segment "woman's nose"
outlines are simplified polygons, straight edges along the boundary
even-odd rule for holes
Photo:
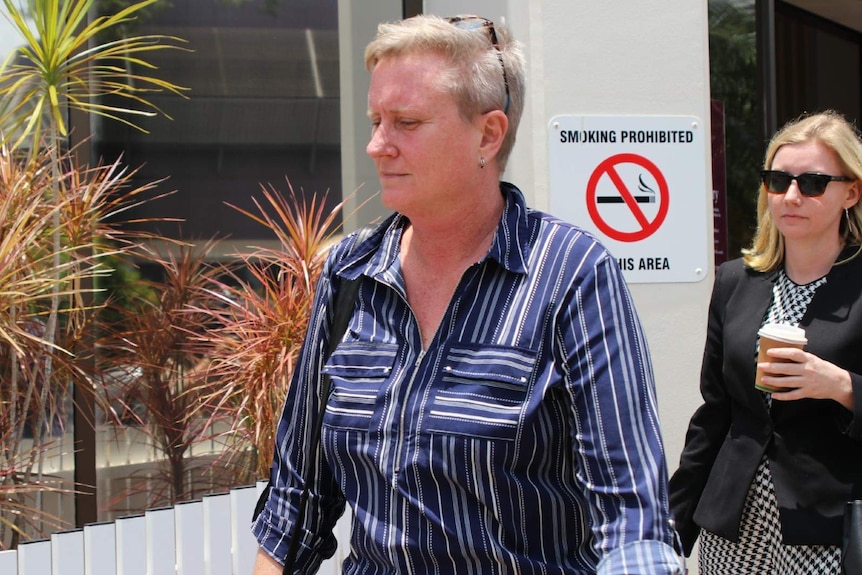
[[[371,137],[367,145],[366,150],[367,155],[373,158],[392,153],[392,147],[386,135],[386,131],[381,125],[377,125],[372,131]]]
[[[803,196],[799,187],[798,180],[795,179],[791,181],[790,185],[784,195],[785,202],[792,203],[799,203]]]

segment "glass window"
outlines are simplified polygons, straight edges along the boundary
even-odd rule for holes
[[[724,141],[724,164],[726,168],[724,183],[726,195],[721,207],[722,213],[715,218],[718,235],[722,231],[727,234],[725,259],[731,259],[740,256],[740,250],[750,244],[756,218],[756,193],[758,185],[757,177],[763,153],[761,111],[758,104],[757,80],[758,76],[755,13],[755,0],[709,0],[709,45],[711,96],[714,110],[718,109],[723,123],[723,138],[717,138],[718,142]],[[713,157],[721,157],[720,150],[713,150]],[[722,126],[714,118],[713,130]],[[718,252],[715,263],[720,263]],[[717,169],[715,161],[712,169]]]
[[[159,51],[150,58],[159,70],[150,73],[189,88],[187,100],[171,94],[155,96],[151,100],[173,119],[158,116],[141,122],[147,134],[114,121],[98,120],[94,130],[94,156],[110,158],[123,154],[126,165],[141,168],[136,177],[141,183],[170,178],[158,187],[160,192],[176,190],[171,196],[143,205],[129,216],[136,218],[170,217],[183,219],[183,223],[150,225],[150,231],[188,239],[207,239],[217,235],[238,239],[257,238],[262,232],[252,221],[224,203],[255,211],[251,197],[261,197],[260,184],[269,184],[286,193],[288,179],[297,192],[324,194],[327,190],[330,207],[341,200],[338,34],[336,0],[178,0],[155,6],[134,32],[142,34],[161,34],[183,38],[190,52],[171,50]]]
[[[227,203],[257,214],[252,198],[263,199],[261,185],[270,185],[286,195],[289,180],[298,197],[327,194],[327,213],[341,200],[339,69],[337,0],[177,0],[155,4],[131,33],[168,35],[186,40],[188,51],[164,50],[146,56],[158,69],[149,74],[189,88],[187,100],[170,93],[147,97],[172,118],[152,117],[140,122],[146,133],[115,121],[91,117],[93,157],[112,160],[122,155],[124,165],[137,169],[136,184],[161,181],[155,193],[175,192],[122,215],[123,221],[153,218],[180,218],[182,223],[150,222],[139,226],[164,236],[202,242],[216,236],[242,241],[242,247],[265,240],[264,229]],[[166,487],[157,464],[165,458],[135,414],[143,416],[143,407],[122,390],[135,389],[136,371],[118,365],[107,374],[116,390],[115,411],[125,416],[126,427],[116,430],[102,420],[97,429],[97,451],[99,520],[104,520],[147,509]],[[186,483],[197,495],[226,488],[218,466],[212,464],[221,449],[218,441],[197,443],[185,456],[206,464],[188,466]],[[140,268],[145,276],[158,281],[160,270],[151,265]]]
[[[776,100],[776,107],[779,126],[805,112],[815,112],[830,108],[840,111],[851,120],[858,120],[860,116],[860,50],[862,46],[862,37],[859,33],[778,0],[775,6]]]

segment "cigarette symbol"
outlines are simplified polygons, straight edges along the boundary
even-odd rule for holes
[[[655,203],[656,192],[646,184],[643,179],[643,175],[642,174],[638,176],[639,184],[638,189],[641,194],[635,195],[632,196],[637,203]],[[620,204],[624,203],[624,199],[618,195],[612,196],[597,196],[595,201],[599,204]]]

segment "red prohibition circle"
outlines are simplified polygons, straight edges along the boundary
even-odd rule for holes
[[[589,215],[599,230],[610,238],[624,242],[634,242],[642,240],[650,236],[658,230],[665,219],[669,208],[669,192],[666,180],[656,165],[642,156],[630,153],[621,153],[610,157],[600,163],[592,173],[587,185],[586,203]],[[644,168],[653,176],[659,188],[660,204],[656,216],[650,221],[643,212],[638,205],[633,195],[628,189],[616,170],[616,166],[625,163],[633,163]],[[599,212],[597,205],[597,189],[599,180],[606,175],[612,180],[624,202],[640,225],[641,229],[634,231],[625,231],[617,230],[606,222]]]

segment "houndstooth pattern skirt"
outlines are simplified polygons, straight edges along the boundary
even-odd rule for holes
[[[698,560],[700,575],[841,575],[840,561],[841,555],[840,546],[816,546],[786,545],[782,543],[777,502],[768,462],[765,457],[758,468],[745,502],[740,525],[740,538],[737,543],[702,529]]]

